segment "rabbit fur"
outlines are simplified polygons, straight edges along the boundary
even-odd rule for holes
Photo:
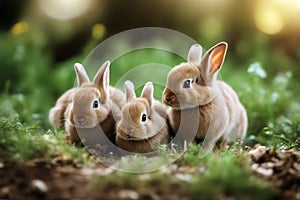
[[[136,98],[133,82],[127,81],[125,83],[126,102],[127,102],[122,111],[122,118],[117,124],[117,129],[116,144],[125,150],[132,152],[144,153],[151,152],[157,150],[159,144],[166,144],[169,142],[170,138],[168,131],[167,120],[167,111],[166,106],[159,102],[153,99],[153,85],[151,82],[147,82],[144,87],[140,98]]]
[[[227,49],[227,43],[220,42],[206,52],[202,59],[202,47],[196,44],[191,47],[188,54],[188,62],[175,66],[169,73],[167,79],[167,85],[163,93],[163,102],[170,107],[168,113],[170,119],[170,123],[174,133],[176,133],[181,129],[183,134],[191,134],[190,127],[196,124],[194,131],[196,141],[203,140],[202,148],[207,152],[211,151],[217,142],[221,148],[230,141],[243,140],[246,134],[247,128],[247,116],[245,108],[240,102],[236,92],[226,83],[217,79],[217,75],[223,64]]]
[[[109,70],[110,62],[106,61],[99,69],[94,78],[93,82],[90,82],[89,78],[84,68],[81,64],[77,63],[74,66],[77,78],[77,84],[78,86],[67,91],[58,99],[55,106],[49,111],[49,121],[54,128],[59,127],[64,127],[66,131],[70,134],[71,142],[76,143],[80,141],[79,131],[86,135],[90,133],[90,135],[95,134],[99,135],[99,129],[103,131],[110,141],[115,142],[115,124],[121,117],[121,110],[125,102],[125,97],[124,93],[117,89],[109,86]],[[93,140],[93,138],[89,138],[89,140]]]

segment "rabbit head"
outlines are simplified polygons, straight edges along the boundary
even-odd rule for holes
[[[133,82],[127,81],[125,83],[126,102],[127,102],[123,108],[123,113],[121,121],[117,124],[117,133],[120,138],[127,140],[136,140],[134,141],[144,140],[152,137],[159,132],[161,127],[161,123],[154,122],[156,112],[152,110],[152,105],[154,100],[153,97],[153,85],[151,82],[147,82],[144,87],[141,94],[141,98],[136,98]]]
[[[78,87],[74,89],[70,111],[69,116],[70,121],[75,127],[80,128],[92,128],[96,126],[101,122],[106,119],[110,111],[111,106],[109,96],[109,68],[110,62],[106,61],[100,68],[96,74],[92,83],[91,83],[87,74],[84,68],[81,64],[77,63],[74,66],[77,78]]]
[[[200,45],[196,44],[191,47],[188,54],[188,62],[179,65],[174,67],[169,73],[167,79],[167,86],[163,93],[163,102],[167,105],[172,107],[175,109],[187,109],[192,108],[210,103],[212,101],[219,91],[216,88],[216,78],[219,71],[223,63],[227,49],[227,43],[221,42],[216,45],[207,51],[201,60],[202,52],[202,48]]]

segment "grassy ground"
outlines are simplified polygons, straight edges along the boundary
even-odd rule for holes
[[[134,174],[122,172],[111,169],[100,163],[82,147],[68,144],[66,135],[63,130],[54,130],[50,128],[47,117],[47,113],[50,107],[54,105],[55,99],[68,88],[72,87],[75,79],[73,68],[73,62],[83,61],[83,56],[77,57],[53,67],[51,57],[43,48],[43,44],[36,44],[32,46],[30,39],[20,37],[17,43],[8,45],[6,50],[1,52],[0,58],[4,67],[1,67],[0,122],[0,198],[57,198],[72,198],[141,199],[205,199],[210,198],[251,199],[300,198],[299,180],[300,116],[299,91],[298,82],[292,72],[286,71],[278,73],[270,72],[258,61],[247,63],[236,63],[229,57],[226,61],[220,77],[231,85],[237,92],[248,112],[249,126],[247,136],[243,144],[232,144],[229,149],[220,151],[216,150],[203,159],[198,158],[198,148],[195,144],[182,156],[175,162],[158,171],[144,174]],[[172,66],[181,62],[182,58],[164,52],[147,50],[128,54],[113,62],[111,66],[123,66],[123,71],[128,71],[130,67],[150,62],[157,62]],[[123,72],[112,68],[111,73],[112,84],[115,84]],[[162,87],[156,84],[155,98],[160,99]],[[132,158],[124,158],[123,165],[131,166]],[[0,39],[1,44],[11,40],[8,35]],[[94,44],[92,42],[83,53],[85,56]],[[14,55],[14,59],[7,59],[8,55]],[[265,145],[266,149],[256,144]],[[235,67],[239,64],[240,68]]]

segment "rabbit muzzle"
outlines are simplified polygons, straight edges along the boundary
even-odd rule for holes
[[[133,130],[131,129],[129,129],[124,132],[126,132],[126,136],[128,140],[129,139],[133,137]]]
[[[125,140],[135,140],[133,141],[145,140],[142,138],[136,137],[133,130],[124,130],[120,135],[119,133],[119,137],[123,138]]]
[[[86,114],[82,115],[74,115],[73,118],[73,125],[74,123],[75,127],[80,128],[91,128],[96,126],[97,124],[98,123],[94,121],[93,118]]]
[[[163,93],[163,101],[165,104],[170,106],[174,105],[177,101],[176,95],[168,88],[166,88]]]
[[[75,125],[80,126],[81,126],[85,123],[86,119],[84,116],[76,116],[74,122],[75,120]]]

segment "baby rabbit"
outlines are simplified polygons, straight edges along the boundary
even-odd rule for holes
[[[125,83],[126,102],[127,102],[122,111],[123,115],[121,121],[117,123],[117,128],[116,126],[117,133],[116,140],[116,144],[123,149],[131,152],[142,153],[152,152],[157,150],[159,144],[166,144],[170,142],[170,137],[168,132],[166,107],[161,103],[153,99],[153,86],[152,82],[147,82],[144,87],[141,94],[141,98],[136,98],[133,82],[127,81]]]
[[[91,83],[87,74],[84,68],[81,64],[77,63],[74,66],[77,78],[77,82],[78,86],[65,92],[57,101],[55,106],[49,111],[49,121],[54,128],[64,126],[66,131],[70,134],[71,142],[76,143],[80,141],[78,133],[83,134],[91,140],[90,136],[94,135],[95,139],[99,137],[101,129],[109,139],[110,141],[115,142],[115,124],[121,117],[121,110],[125,102],[125,97],[124,93],[117,89],[109,86],[109,68],[110,62],[106,61],[100,68],[96,74],[92,83]]]
[[[201,46],[196,44],[191,47],[188,54],[188,62],[174,67],[169,73],[167,79],[167,86],[163,93],[163,102],[170,107],[169,113],[170,123],[175,133],[180,132],[183,134],[190,134],[192,124],[197,123],[194,134],[196,134],[195,140],[204,140],[202,147],[207,153],[211,150],[218,141],[222,146],[233,140],[243,140],[246,134],[247,126],[247,119],[246,110],[240,102],[237,95],[233,89],[223,81],[217,80],[217,75],[223,63],[227,49],[227,43],[221,42],[216,45],[207,51],[201,60],[202,50]]]

